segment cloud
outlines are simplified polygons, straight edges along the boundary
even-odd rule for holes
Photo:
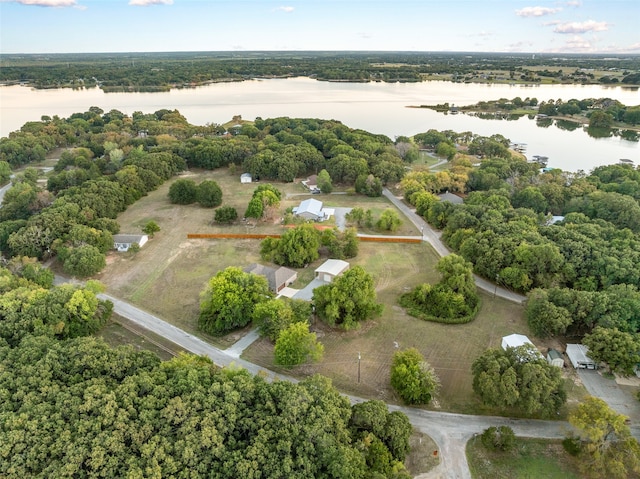
[[[494,32],[480,31],[482,32],[474,33],[473,33],[468,36],[473,37],[490,37],[495,35],[495,33]]]
[[[526,7],[522,9],[516,11],[516,16],[527,17],[539,17],[554,14],[562,10],[561,8],[553,8],[536,6],[534,7]]]
[[[554,30],[555,33],[568,34],[579,34],[589,32],[595,32],[604,31],[608,30],[608,24],[605,22],[598,22],[591,20],[583,22],[575,22],[561,23],[557,24]]]
[[[77,7],[77,3],[76,0],[14,0],[15,2],[20,4],[29,6],[50,7]]]
[[[285,12],[286,13],[290,13],[294,11],[294,7],[290,6],[281,6],[277,8],[276,9],[276,10]]]
[[[173,4],[173,0],[130,0],[129,3],[130,6],[142,6],[163,5],[171,5]]]
[[[582,6],[582,2],[577,0],[571,0],[573,1],[569,1],[565,2],[565,5],[571,7],[580,7]]]

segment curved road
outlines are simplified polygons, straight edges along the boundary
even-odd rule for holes
[[[517,435],[528,437],[551,438],[564,438],[571,427],[567,422],[530,420],[516,420],[499,417],[475,416],[440,412],[390,405],[390,410],[399,410],[406,414],[414,427],[432,438],[437,443],[440,464],[430,472],[419,476],[422,479],[471,479],[465,453],[466,443],[474,435],[491,426],[509,425]],[[192,353],[209,357],[215,364],[221,367],[235,365],[245,368],[253,374],[261,374],[268,380],[277,379],[298,382],[295,378],[278,374],[239,358],[243,348],[251,342],[241,340],[237,343],[244,342],[240,347],[233,346],[226,351],[221,350],[167,322],[128,303],[107,294],[99,294],[100,299],[111,301],[114,305],[114,312],[143,327],[171,341]],[[350,397],[352,402],[363,402],[362,398]],[[60,283],[62,278],[57,277],[56,283]]]
[[[392,194],[387,188],[383,188],[383,195],[391,201],[416,227],[422,234],[423,240],[429,242],[435,250],[441,256],[445,256],[452,253],[444,244],[441,240],[441,233],[436,231],[422,218],[418,215],[400,199]],[[489,293],[516,303],[522,303],[526,300],[525,296],[514,292],[499,286],[474,274],[474,279],[477,287]]]

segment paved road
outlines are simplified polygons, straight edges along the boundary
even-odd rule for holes
[[[441,256],[445,256],[452,253],[441,240],[441,233],[435,230],[422,218],[418,215],[400,199],[392,194],[387,188],[383,188],[383,195],[391,201],[416,227],[422,234],[423,240],[429,242],[435,250]],[[506,289],[474,274],[474,279],[477,287],[487,292],[516,303],[521,303],[527,300],[525,296]]]
[[[391,405],[389,409],[401,411],[407,415],[415,428],[428,435],[436,442],[441,463],[434,470],[420,476],[421,479],[471,479],[465,452],[466,442],[475,434],[481,433],[487,427],[501,425],[509,425],[517,435],[529,437],[562,438],[571,427],[565,422],[526,420],[512,420],[500,417],[473,416],[424,410]],[[261,374],[269,380],[277,379],[298,382],[295,378],[278,374],[239,358],[242,351],[255,337],[254,331],[227,350],[221,350],[163,320],[128,303],[107,294],[99,294],[100,299],[113,301],[114,312],[143,327],[171,341],[192,353],[209,357],[218,366],[238,365],[255,374]],[[362,402],[366,399],[351,396],[351,402]],[[55,283],[60,284],[63,280],[58,277]]]

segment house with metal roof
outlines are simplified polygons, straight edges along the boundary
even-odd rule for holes
[[[128,251],[133,244],[138,244],[141,248],[149,239],[148,235],[121,234],[113,235],[114,245],[114,249],[120,252],[124,252]]]
[[[589,369],[596,369],[597,365],[595,361],[591,359],[588,355],[588,348],[581,344],[567,344],[566,353],[574,368]]]
[[[309,220],[318,221],[323,221],[329,218],[328,212],[323,209],[323,202],[318,200],[311,198],[301,202],[299,206],[292,209],[293,214],[304,218]]]
[[[337,259],[329,259],[320,266],[315,270],[315,278],[320,279],[328,283],[333,281],[334,279],[345,271],[349,269],[349,263],[345,261]]]

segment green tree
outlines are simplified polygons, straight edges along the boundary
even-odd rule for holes
[[[489,349],[474,361],[472,366],[473,380],[473,389],[485,404],[501,408],[516,408],[530,415],[554,416],[566,400],[560,369],[550,365],[538,352],[533,346],[525,345],[505,350],[499,349]]]
[[[221,224],[231,224],[236,220],[238,216],[237,212],[235,208],[231,206],[226,205],[220,207],[216,209],[214,217],[214,222]]]
[[[601,128],[605,129],[607,128],[611,128],[613,124],[613,117],[608,113],[604,111],[600,110],[594,110],[589,117],[589,128]]]
[[[360,322],[371,318],[379,314],[382,310],[382,305],[376,302],[377,297],[372,276],[359,266],[355,266],[336,278],[332,283],[316,288],[313,293],[313,301],[316,308],[316,312],[321,319],[331,326],[338,326],[347,330],[357,328]]]
[[[2,185],[6,184],[9,180],[11,176],[11,167],[8,162],[4,161],[0,161],[0,185]]]
[[[395,210],[391,209],[385,209],[382,213],[376,224],[377,228],[384,231],[388,231],[395,232],[401,226],[402,222],[398,214]]]
[[[246,326],[251,320],[255,306],[273,297],[273,293],[269,289],[266,277],[243,272],[240,268],[229,267],[224,270],[220,271],[213,277],[209,281],[206,289],[202,292],[201,297],[199,321],[199,328],[206,333],[217,335]]]
[[[508,426],[501,426],[497,427],[493,426],[486,429],[481,435],[482,444],[488,449],[493,450],[508,451],[514,448],[516,439],[513,430]]]
[[[106,259],[104,253],[94,246],[90,245],[83,245],[76,247],[66,247],[61,249],[60,254],[60,258],[63,262],[63,270],[68,274],[84,278],[95,274],[102,270],[106,265]]]
[[[569,422],[579,431],[583,444],[580,467],[584,472],[603,478],[625,478],[630,477],[631,473],[640,473],[640,444],[631,434],[629,426],[625,424],[626,417],[612,410],[603,400],[593,397],[589,397],[579,405],[569,416]]]
[[[318,173],[317,178],[317,186],[321,192],[327,194],[332,192],[333,188],[331,178],[329,174],[325,168]]]
[[[274,350],[275,360],[276,363],[287,367],[291,367],[311,361],[318,361],[322,358],[324,347],[322,344],[317,342],[316,334],[309,331],[309,327],[308,323],[299,322],[292,324],[281,332],[276,341]]]
[[[208,207],[216,207],[222,204],[222,191],[218,184],[213,180],[204,180],[197,186],[196,195],[196,200],[201,206]]]
[[[294,321],[294,314],[290,304],[281,299],[272,299],[267,301],[256,304],[252,316],[253,323],[258,329],[261,335],[268,337],[273,343],[277,340],[281,332],[289,327]]]
[[[173,182],[169,189],[169,198],[171,203],[185,205],[194,203],[196,201],[197,193],[197,187],[195,181],[190,179],[182,178]]]
[[[160,227],[159,226],[155,221],[151,220],[150,220],[145,223],[145,224],[142,229],[143,232],[153,238],[155,234],[156,233],[160,231]]]
[[[621,331],[616,328],[609,328],[598,326],[593,329],[594,330],[583,338],[583,344],[589,348],[589,356],[598,363],[605,362],[611,371],[627,375],[632,375],[637,364],[640,363],[640,343],[637,334]]]
[[[311,224],[302,224],[286,232],[278,239],[268,238],[262,241],[261,256],[266,260],[271,261],[277,264],[291,267],[302,268],[319,258],[320,234]]]
[[[396,352],[393,357],[391,369],[391,385],[405,402],[409,404],[428,404],[439,390],[440,384],[439,380],[433,369],[425,360],[418,350],[414,348]]]

